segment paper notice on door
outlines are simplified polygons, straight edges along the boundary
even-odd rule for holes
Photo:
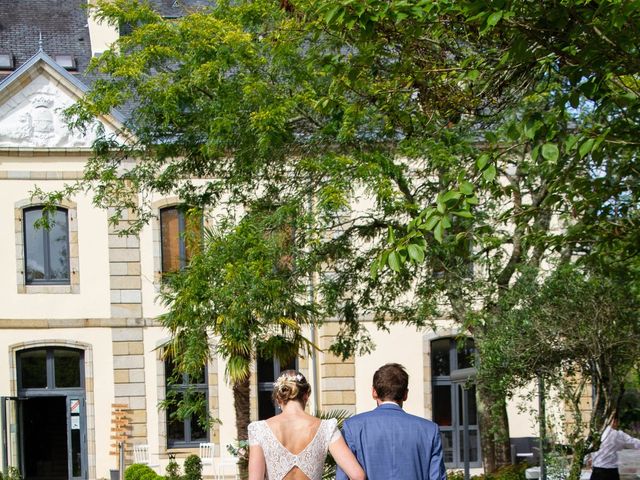
[[[79,430],[80,428],[80,420],[79,416],[75,415],[73,416],[71,416],[71,429],[74,430]]]

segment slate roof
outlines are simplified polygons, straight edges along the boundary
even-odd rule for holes
[[[26,1],[0,0],[0,54],[11,54],[14,59],[14,69],[18,68],[39,51],[39,39],[41,33],[43,51],[54,59],[56,55],[72,55],[76,59],[77,71],[81,77],[85,71],[91,58],[91,49],[86,6],[88,0],[30,0]],[[165,17],[177,18],[194,9],[205,8],[213,3],[209,0],[149,0],[152,6]],[[0,81],[12,72],[0,70]],[[91,78],[83,77],[84,82],[91,84]]]
[[[14,59],[14,65],[17,69],[39,51],[39,37],[42,33],[42,45],[44,52],[53,58],[57,55],[71,55],[75,58],[78,71],[84,72],[91,57],[91,50],[89,32],[87,19],[86,0],[30,0],[26,2],[16,2],[16,0],[0,0],[0,53],[13,55]],[[0,79],[12,72],[2,71]]]
[[[14,70],[0,70],[0,86],[11,81],[11,75],[43,52],[51,63],[57,55],[70,55],[74,57],[77,69],[66,73],[68,78],[72,78],[89,87],[101,74],[85,72],[92,56],[86,4],[88,0],[0,0],[0,54],[10,54],[13,58]],[[178,18],[191,11],[206,8],[213,4],[213,0],[147,0],[157,12],[167,18]],[[116,114],[122,122],[122,115],[128,118],[134,105],[123,105]]]

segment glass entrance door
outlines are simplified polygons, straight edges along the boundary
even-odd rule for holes
[[[21,465],[22,478],[26,480],[79,480],[88,478],[83,352],[79,350],[55,347],[45,347],[20,351],[17,355],[18,394],[22,400],[18,407],[17,424],[17,447],[15,455]]]
[[[85,405],[84,398],[69,396],[67,399],[67,436],[68,466],[69,478],[73,480],[85,478],[83,474],[83,439],[85,430],[84,421],[84,415]]]
[[[2,470],[4,474],[7,474],[11,468],[15,468],[21,472],[24,471],[21,464],[21,456],[20,452],[21,440],[20,435],[21,399],[14,397],[0,397],[0,420],[2,424]]]

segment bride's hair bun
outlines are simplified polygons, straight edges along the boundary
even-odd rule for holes
[[[305,398],[311,391],[311,388],[304,375],[294,370],[285,370],[274,383],[273,400],[279,404],[283,405],[292,400],[298,401],[304,404]]]

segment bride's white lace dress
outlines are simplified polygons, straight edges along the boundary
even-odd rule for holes
[[[262,448],[266,463],[268,480],[282,480],[294,467],[298,467],[310,480],[321,480],[326,456],[329,445],[340,438],[341,434],[337,427],[337,419],[322,420],[315,435],[309,444],[299,454],[293,454],[280,443],[265,421],[252,422],[248,427],[249,441],[250,446],[258,445]]]

